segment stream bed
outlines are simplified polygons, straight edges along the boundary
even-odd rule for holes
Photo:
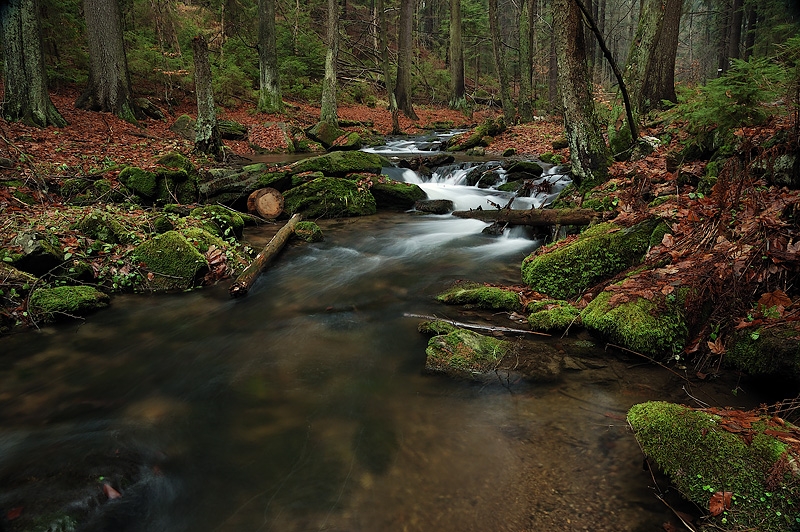
[[[323,222],[324,243],[290,245],[244,299],[230,300],[225,284],[185,294],[116,296],[111,307],[86,319],[0,339],[0,506],[6,513],[21,510],[21,518],[5,523],[11,531],[29,514],[86,511],[95,517],[79,530],[196,531],[381,531],[660,530],[672,512],[653,495],[653,482],[623,417],[631,404],[652,399],[689,401],[680,379],[662,368],[608,353],[584,334],[534,340],[597,361],[585,370],[569,372],[553,383],[498,382],[468,383],[423,373],[427,338],[416,331],[419,320],[406,314],[432,314],[468,321],[474,316],[436,302],[434,296],[457,279],[519,284],[519,262],[537,243],[523,235],[494,238],[480,234],[484,222],[403,213]],[[732,389],[721,383],[692,391],[711,403]],[[268,226],[245,235],[256,246],[265,243],[274,229]],[[109,484],[123,496],[109,500],[103,484]],[[514,325],[501,315],[488,317],[500,325]]]

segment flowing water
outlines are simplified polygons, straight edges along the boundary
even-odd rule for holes
[[[242,300],[230,300],[224,285],[178,295],[134,295],[115,297],[111,308],[77,322],[0,339],[0,507],[7,517],[21,510],[21,517],[5,524],[12,531],[30,514],[45,514],[44,523],[58,522],[59,515],[74,512],[94,515],[83,530],[192,531],[435,531],[658,530],[672,515],[653,495],[651,476],[642,469],[642,456],[623,418],[633,403],[653,399],[687,400],[679,379],[660,368],[605,353],[584,335],[530,340],[533,350],[540,341],[588,361],[584,370],[565,373],[559,381],[543,384],[504,381],[469,383],[423,373],[427,339],[415,330],[420,320],[407,314],[433,314],[467,320],[475,317],[437,303],[433,296],[457,279],[519,284],[519,262],[539,243],[521,230],[493,238],[481,234],[484,222],[439,216],[404,213],[322,222],[325,242],[289,246]],[[441,194],[465,205],[497,193],[445,182],[424,185],[429,194]],[[274,227],[248,233],[255,246],[266,242]],[[112,485],[123,497],[107,500],[102,485]],[[498,325],[515,326],[503,315],[489,317]]]

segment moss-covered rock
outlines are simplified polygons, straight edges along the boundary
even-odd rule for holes
[[[178,152],[168,152],[157,159],[156,161],[159,165],[167,168],[180,169],[184,170],[190,174],[196,174],[197,170],[193,163],[185,156]]]
[[[45,231],[27,231],[18,235],[12,239],[11,245],[21,248],[21,253],[15,253],[5,252],[4,257],[12,258],[14,267],[37,276],[43,275],[57,267],[63,262],[64,252],[59,248],[57,236],[49,234]]]
[[[541,248],[523,260],[521,269],[523,281],[534,290],[558,298],[567,298],[580,294],[583,290],[640,262],[649,248],[651,235],[658,224],[658,220],[649,220],[628,228],[622,228],[612,223],[599,224],[586,230],[573,242],[567,245],[558,245]]]
[[[316,223],[308,221],[301,221],[296,224],[294,232],[295,236],[307,242],[318,242],[323,240],[324,238],[322,231]]]
[[[291,174],[320,171],[327,177],[342,177],[351,173],[363,173],[380,174],[382,168],[392,165],[386,158],[379,155],[360,151],[337,151],[305,159],[294,163],[290,166]]]
[[[191,216],[201,219],[207,222],[205,226],[207,230],[212,233],[224,238],[235,236],[237,239],[242,237],[244,225],[244,220],[237,212],[220,205],[207,205],[191,210]]]
[[[581,324],[580,315],[582,312],[567,302],[559,302],[539,308],[531,313],[528,317],[528,322],[532,330],[545,332],[557,330],[564,330],[571,326]]]
[[[757,376],[768,376],[800,382],[800,343],[797,339],[800,335],[800,328],[796,321],[777,324],[768,328],[739,330],[732,338],[724,359],[725,364],[741,370],[750,375]]]
[[[122,170],[118,177],[119,181],[129,190],[136,195],[146,199],[153,199],[156,195],[158,184],[157,175],[153,172],[147,171],[137,167],[129,166]]]
[[[204,229],[195,227],[188,227],[180,230],[180,233],[201,253],[206,253],[212,245],[218,249],[226,249],[229,247],[224,240]]]
[[[658,293],[650,300],[640,297],[635,297],[630,301],[615,305],[610,304],[614,292],[606,290],[593,299],[581,313],[581,321],[586,328],[611,342],[640,353],[653,356],[670,355],[680,352],[686,343],[688,332],[683,306],[684,297],[668,297]]]
[[[382,180],[384,181],[374,183],[371,188],[371,192],[375,199],[378,209],[395,210],[407,210],[413,208],[415,202],[427,198],[426,194],[419,186],[415,184],[396,181],[389,179]]]
[[[37,288],[30,294],[28,310],[37,320],[51,321],[59,318],[80,315],[107,306],[109,301],[108,295],[90,286],[62,286],[53,288]]]
[[[220,135],[223,139],[236,140],[246,140],[248,137],[248,130],[247,126],[233,120],[228,119],[218,120],[218,126]]]
[[[493,137],[505,131],[506,125],[502,117],[496,119],[492,118],[488,118],[484,123],[478,126],[469,132],[453,136],[448,143],[447,151],[459,151],[466,150],[480,146],[488,146]]]
[[[468,305],[474,307],[483,309],[515,311],[520,310],[522,306],[520,302],[518,294],[512,291],[499,288],[467,283],[457,285],[437,296],[437,300],[446,304],[451,304]]]
[[[777,424],[765,417],[759,419],[750,413],[745,413],[748,427],[737,426],[736,433],[729,431],[720,415],[665,402],[649,402],[635,405],[629,411],[627,417],[642,450],[672,480],[682,495],[702,508],[710,509],[715,498],[718,515],[709,517],[709,529],[734,531],[755,530],[770,532],[797,530],[800,519],[797,502],[800,498],[800,488],[795,464],[798,457],[792,455],[791,448],[774,436],[783,433],[791,437],[790,426]],[[728,497],[730,502],[727,508],[724,502]],[[734,417],[734,423],[743,423]]]
[[[458,328],[450,322],[439,320],[429,320],[421,322],[418,326],[418,331],[421,333],[431,335],[433,336],[447,334],[458,329]]]
[[[169,129],[183,138],[187,140],[194,141],[196,136],[196,121],[187,115],[180,115],[170,127]]]
[[[426,351],[427,358],[425,367],[427,371],[442,373],[455,377],[471,379],[495,369],[511,348],[510,344],[503,340],[479,334],[475,332],[457,328],[445,334],[436,336],[430,339]]]
[[[417,200],[414,205],[414,209],[420,212],[435,214],[446,214],[452,212],[455,208],[453,201],[445,199],[428,200]]]
[[[511,160],[502,162],[502,168],[506,170],[507,174],[524,174],[528,178],[539,178],[543,173],[544,169],[538,162],[526,160]]]
[[[231,205],[239,201],[244,203],[251,192],[260,188],[269,187],[282,191],[292,187],[291,178],[287,172],[279,171],[262,163],[248,165],[237,170],[227,169],[213,169],[203,174],[198,181],[198,195],[207,202],[221,203]]]
[[[169,231],[141,244],[134,250],[133,255],[135,261],[142,264],[145,270],[151,273],[144,282],[144,288],[155,291],[178,290],[188,289],[196,285],[197,281],[206,273],[208,266],[204,257],[183,235],[176,231]]]
[[[361,136],[355,132],[346,132],[335,140],[329,149],[332,151],[340,151],[359,150],[363,144]]]
[[[327,149],[334,145],[335,141],[347,133],[346,131],[326,121],[320,121],[306,131],[306,135],[313,140],[318,142],[321,144]]]
[[[98,209],[93,209],[71,227],[78,230],[87,236],[100,241],[113,244],[120,243],[131,243],[136,241],[136,236],[133,232],[126,229],[111,213]]]
[[[284,210],[289,214],[302,213],[304,217],[309,219],[358,216],[374,214],[377,210],[375,200],[369,190],[360,187],[351,180],[327,177],[316,179],[287,191],[284,195]]]

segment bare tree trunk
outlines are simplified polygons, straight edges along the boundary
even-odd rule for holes
[[[273,113],[282,111],[283,107],[282,96],[280,84],[276,44],[275,9],[275,0],[259,0],[258,17],[258,26],[259,34],[258,43],[260,83],[259,100],[257,107],[257,111]]]
[[[721,7],[722,15],[721,23],[718,36],[718,63],[717,74],[718,76],[726,72],[729,66],[728,55],[727,57],[729,45],[728,41],[730,34],[730,14],[731,0],[724,0]]]
[[[532,120],[534,112],[533,105],[533,74],[535,25],[536,5],[536,0],[524,0],[523,8],[523,15],[520,20],[520,81],[519,106],[520,119],[525,122]]]
[[[450,37],[449,50],[451,82],[451,93],[450,108],[461,110],[465,110],[467,106],[465,95],[465,69],[462,36],[461,0],[450,0]]]
[[[548,97],[551,112],[559,112],[561,105],[561,101],[558,94],[558,67],[556,43],[557,42],[555,34],[556,30],[554,26],[551,29],[548,77]]]
[[[595,112],[587,65],[581,11],[577,3],[572,0],[554,0],[553,5],[554,12],[562,14],[562,20],[555,27],[555,31],[558,66],[558,86],[563,106],[566,135],[569,143],[573,176],[581,187],[591,187],[607,179],[610,158]]]
[[[136,110],[132,102],[131,87],[126,59],[118,0],[84,0],[84,13],[90,61],[89,81],[87,89],[76,102],[76,107],[96,111],[110,112],[129,122],[136,123]]]
[[[740,49],[742,28],[743,16],[743,0],[734,0],[732,5],[731,22],[729,26],[728,51],[728,60],[733,59],[739,59],[741,56]]]
[[[635,36],[631,44],[624,73],[625,83],[631,96],[632,105],[637,116],[646,110],[651,102],[646,101],[643,91],[643,87],[652,58],[657,52],[656,47],[659,41],[659,36],[662,27],[667,0],[643,0]]]
[[[401,133],[399,122],[397,101],[395,97],[393,82],[390,70],[390,65],[388,49],[388,22],[385,10],[384,0],[376,0],[379,19],[379,30],[378,34],[384,81],[387,93],[387,98],[389,103],[388,108],[392,117],[392,135],[397,135]]]
[[[46,79],[45,67],[43,58],[38,4],[38,0],[9,0],[0,4],[0,29],[2,36],[5,82],[5,94],[2,108],[3,116],[7,121],[21,121],[29,126],[44,127],[51,125],[61,127],[67,124],[50,99]]]
[[[747,18],[745,34],[745,40],[743,60],[748,61],[752,55],[755,43],[755,39],[757,23],[757,11],[752,3],[748,8],[747,13]]]
[[[327,41],[327,49],[325,63],[325,73],[323,84],[321,107],[321,121],[334,125],[338,125],[337,106],[337,66],[339,42],[339,28],[338,24],[339,18],[339,6],[337,0],[327,0],[327,22],[326,27]]]
[[[508,75],[508,71],[506,67],[502,39],[500,34],[497,5],[497,0],[489,0],[489,25],[492,42],[493,56],[495,69],[499,80],[503,112],[504,118],[507,124],[513,124],[515,117],[514,103],[511,97]]]
[[[400,17],[398,31],[398,61],[396,91],[396,95],[398,107],[409,119],[416,120],[419,119],[413,108],[411,96],[411,70],[412,66],[414,5],[413,0],[400,0]]]
[[[675,66],[681,17],[683,5],[683,0],[666,0],[663,21],[654,52],[651,56],[642,86],[642,100],[645,104],[644,111],[655,108],[662,108],[662,101],[678,102],[675,90]]]
[[[212,86],[212,78],[208,54],[208,48],[206,40],[202,35],[198,35],[192,40],[195,70],[195,83],[198,109],[196,126],[195,151],[211,155],[218,159],[222,158],[223,154],[222,143],[217,121]]]

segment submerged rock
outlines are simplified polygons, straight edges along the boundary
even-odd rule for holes
[[[316,223],[309,221],[301,221],[296,224],[294,232],[295,236],[307,242],[318,242],[323,240],[324,238],[322,231]]]
[[[61,286],[53,288],[43,288],[35,289],[31,294],[28,309],[35,319],[47,321],[53,321],[59,318],[80,315],[107,306],[109,301],[109,296],[91,286]]]
[[[725,411],[701,411],[666,402],[650,402],[634,405],[628,412],[627,419],[642,450],[669,477],[683,496],[711,513],[708,518],[709,530],[757,530],[768,532],[796,530],[800,517],[796,502],[800,496],[800,485],[794,448],[785,442],[796,441],[799,429],[778,419],[749,412]]]
[[[425,367],[427,371],[444,373],[450,376],[460,378],[473,379],[482,374],[495,370],[500,362],[510,350],[511,346],[508,342],[467,330],[453,327],[447,333],[435,336],[430,339],[426,351],[427,358]]]
[[[447,214],[453,211],[455,207],[453,202],[451,200],[441,199],[434,200],[419,200],[414,203],[414,209],[418,211],[433,214]]]
[[[407,210],[413,208],[415,203],[427,197],[426,193],[416,184],[408,183],[386,179],[385,181],[373,183],[370,190],[375,199],[378,208],[392,210]]]

